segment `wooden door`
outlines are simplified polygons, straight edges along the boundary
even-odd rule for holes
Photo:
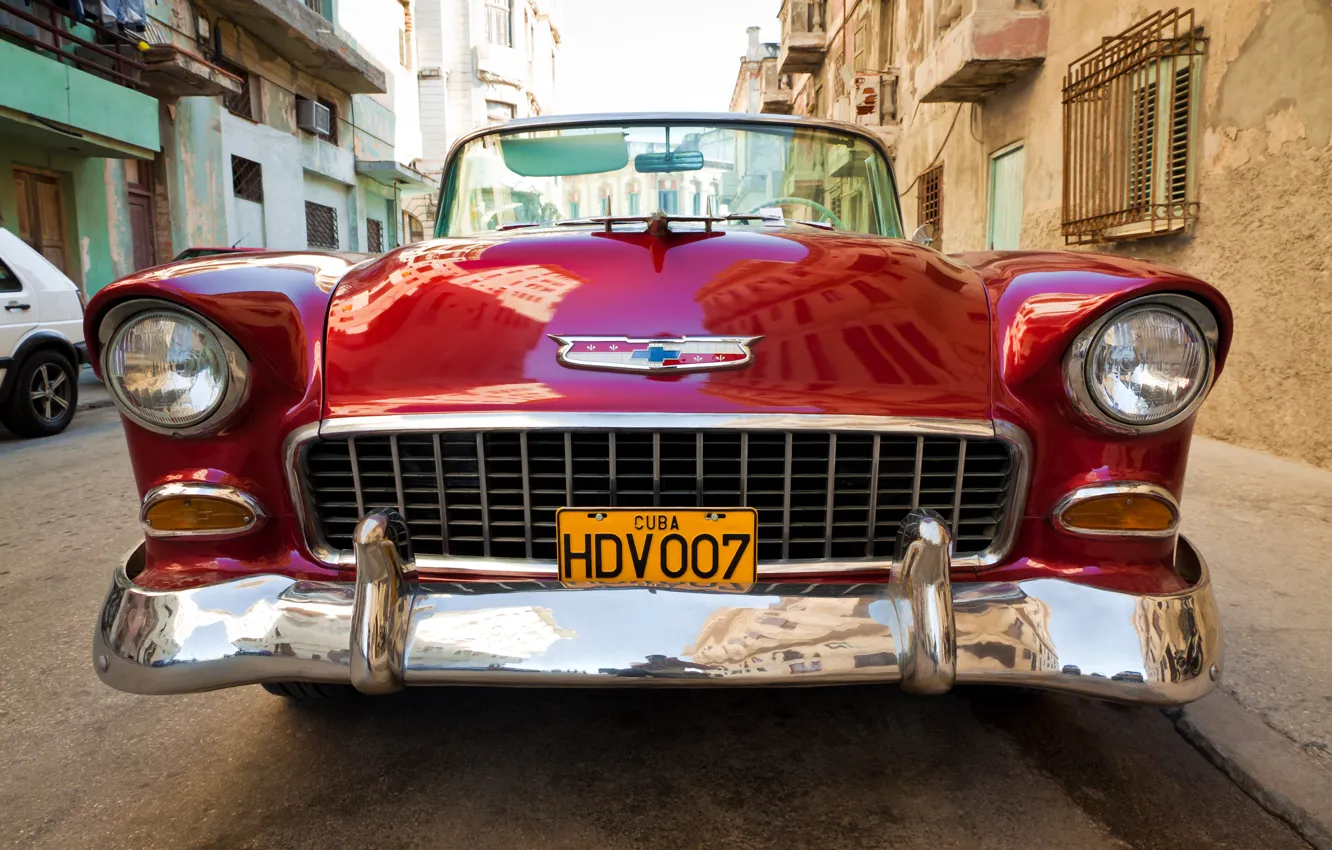
[[[155,231],[153,211],[153,193],[151,167],[148,163],[126,159],[125,168],[135,271],[157,265]]]
[[[14,177],[19,215],[19,236],[64,273],[68,274],[64,210],[63,199],[58,178],[52,175],[15,168]]]

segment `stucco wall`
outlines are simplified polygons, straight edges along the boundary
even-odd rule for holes
[[[1151,258],[1187,270],[1217,285],[1231,301],[1236,317],[1236,335],[1228,367],[1200,416],[1200,432],[1332,468],[1332,268],[1332,208],[1325,193],[1332,176],[1332,6],[1321,0],[1200,0],[1192,6],[1210,42],[1203,63],[1201,112],[1195,159],[1201,215],[1193,233],[1100,246],[1098,250]],[[979,104],[919,104],[913,71],[932,37],[934,0],[907,0],[898,19],[897,48],[903,75],[899,93],[903,123],[896,170],[905,189],[936,155],[944,164],[943,250],[974,250],[985,246],[989,156],[1017,140],[1025,145],[1023,248],[1064,248],[1061,224],[1063,120],[1061,106],[1062,79],[1072,60],[1156,10],[1178,5],[1170,0],[1141,0],[1128,4],[1049,0],[1050,36],[1045,66]],[[916,226],[915,188],[902,199],[909,228]]]

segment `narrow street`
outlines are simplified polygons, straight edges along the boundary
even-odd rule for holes
[[[137,538],[133,483],[115,410],[82,411],[65,434],[45,440],[19,441],[0,435],[0,510],[10,519],[0,555],[0,845],[49,848],[260,847],[745,847],[1298,848],[1308,846],[1197,754],[1162,713],[1069,698],[958,691],[941,698],[910,697],[893,688],[720,691],[572,691],[440,689],[339,704],[291,705],[254,687],[182,697],[140,697],[113,691],[98,682],[89,659],[90,632],[114,562]]]

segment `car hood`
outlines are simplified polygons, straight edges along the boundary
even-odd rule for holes
[[[988,313],[984,288],[973,271],[927,248],[902,240],[846,235],[799,226],[673,234],[523,231],[481,239],[418,242],[357,268],[344,279],[331,300],[326,341],[325,416],[334,417],[511,409],[565,411],[806,413],[987,418],[990,402]],[[753,362],[740,369],[700,373],[615,373],[566,367],[556,359],[560,346],[550,335],[619,337],[756,336]]]

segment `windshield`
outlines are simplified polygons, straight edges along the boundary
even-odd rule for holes
[[[754,214],[769,220],[815,222],[843,231],[901,237],[901,227],[889,167],[875,147],[862,138],[815,127],[754,124],[705,126],[657,122],[614,126],[592,125],[486,134],[469,142],[451,164],[436,235],[461,236],[520,226],[578,220],[596,216],[646,216],[656,211],[685,216]],[[758,220],[737,220],[734,225],[763,224]]]

